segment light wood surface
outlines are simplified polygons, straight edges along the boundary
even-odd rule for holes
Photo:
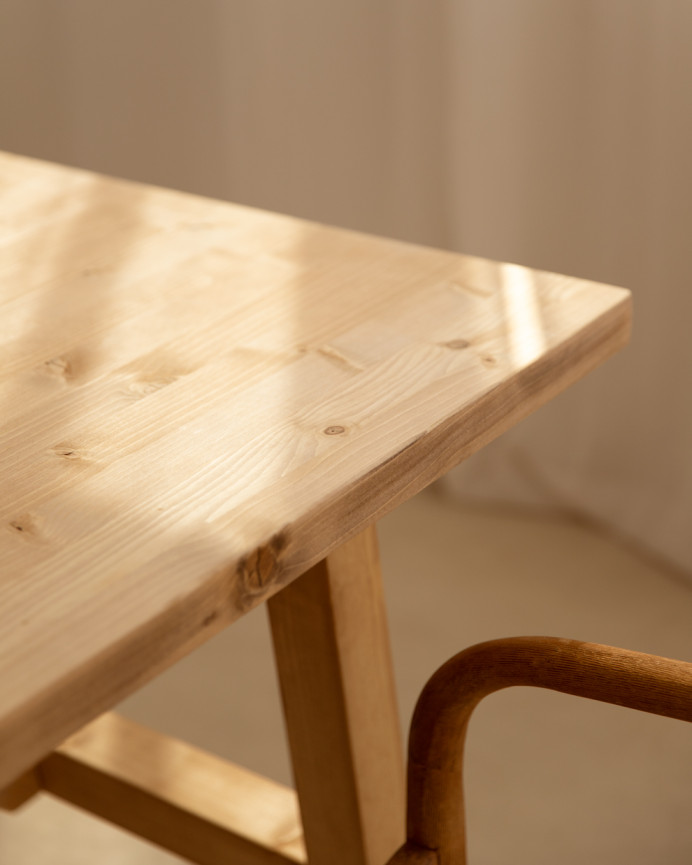
[[[290,582],[346,540],[576,380],[624,344],[629,330],[629,295],[621,289],[342,231],[233,205],[119,181],[10,155],[0,156],[0,410],[2,437],[0,476],[0,689],[0,788],[44,756],[58,743],[212,634]]]
[[[41,763],[38,772],[42,788],[58,797],[126,829],[200,865],[212,865],[237,861],[249,865],[287,865],[306,862],[296,792],[177,740],[165,736],[110,712],[81,730]]]
[[[404,836],[404,775],[403,754],[374,526],[338,548],[330,556],[268,601],[268,606],[292,760],[310,865],[382,865],[402,843]]]
[[[408,753],[407,846],[391,864],[417,861],[413,854],[419,849],[436,851],[441,865],[463,865],[466,861],[465,827],[463,801],[463,755],[468,722],[475,707],[487,695],[509,686],[536,686],[692,722],[692,663],[597,644],[550,637],[518,637],[477,644],[453,657],[432,676],[421,693],[411,724]]]

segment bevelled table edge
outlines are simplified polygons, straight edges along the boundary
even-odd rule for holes
[[[628,342],[631,323],[631,296],[623,292],[622,298],[584,329],[586,333],[578,332],[439,425],[418,436],[367,475],[324,502],[282,532],[272,532],[252,555],[230,562],[210,550],[209,576],[197,589],[160,611],[145,626],[132,630],[97,657],[93,657],[11,715],[0,719],[0,742],[8,743],[11,751],[0,767],[0,788],[40,760],[69,735],[110,708],[251,609],[275,594],[340,545],[418,492],[606,360]],[[166,564],[155,559],[146,566],[153,572]],[[437,454],[434,462],[421,457],[433,451]],[[541,379],[549,368],[552,372],[547,381]],[[476,418],[475,425],[469,426],[469,416]]]

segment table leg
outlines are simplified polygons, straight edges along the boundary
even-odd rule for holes
[[[373,526],[332,553],[311,570],[269,600],[268,606],[296,785],[300,803],[309,865],[382,865],[404,840],[404,779],[403,756],[375,532]]]

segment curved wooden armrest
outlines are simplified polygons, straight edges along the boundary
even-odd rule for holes
[[[514,685],[536,686],[692,722],[692,664],[607,646],[551,637],[519,637],[478,644],[458,654],[438,669],[425,686],[415,709],[409,738],[407,844],[400,854],[418,849],[436,851],[440,865],[465,865],[462,773],[464,740],[470,714],[482,698],[495,691]]]

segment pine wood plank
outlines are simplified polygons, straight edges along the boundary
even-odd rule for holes
[[[373,526],[347,543],[267,602],[296,785],[300,802],[308,859],[311,865],[382,865],[403,842],[404,784],[403,748],[401,739],[375,531]]]
[[[44,756],[59,742],[219,629],[282,588],[346,540],[602,362],[626,342],[629,330],[629,294],[621,289],[377,238],[4,154],[0,159],[0,417],[0,588],[3,600],[0,633],[0,788]]]
[[[168,737],[109,712],[70,738],[39,766],[42,789],[199,865],[238,861],[248,865],[286,865],[306,862],[296,792],[180,741]]]

